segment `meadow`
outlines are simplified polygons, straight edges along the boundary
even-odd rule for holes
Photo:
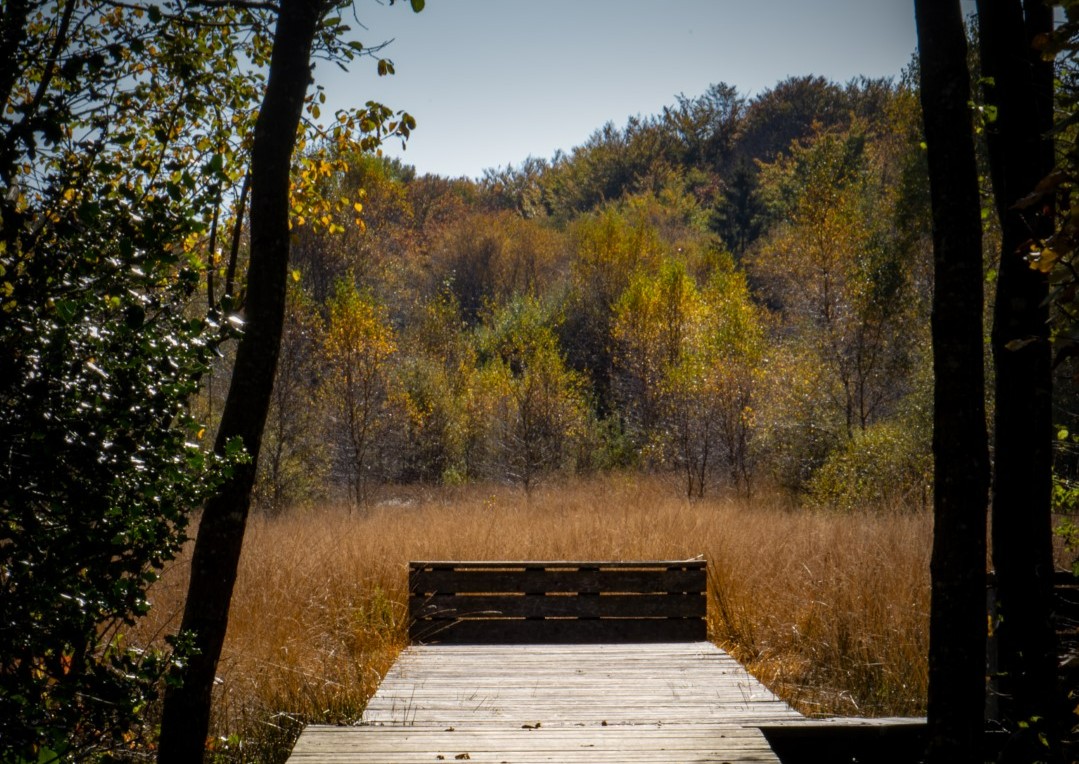
[[[412,559],[682,559],[704,554],[709,563],[709,635],[774,691],[807,715],[919,715],[926,709],[931,514],[889,506],[844,513],[798,509],[778,497],[684,499],[670,482],[627,474],[542,486],[531,492],[499,486],[401,490],[362,512],[335,505],[296,509],[273,518],[254,514],[249,528],[215,695],[214,744],[222,761],[283,761],[303,724],[353,722],[407,640],[407,562]],[[140,625],[136,639],[147,643],[176,628],[186,586],[186,559],[171,566],[152,591],[153,611]]]

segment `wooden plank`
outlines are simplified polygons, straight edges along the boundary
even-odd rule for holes
[[[300,738],[291,761],[351,764],[413,764],[462,760],[522,764],[680,764],[702,762],[741,764],[779,761],[755,725],[802,718],[759,683],[726,653],[707,642],[569,645],[413,646],[405,649],[364,711],[364,726],[348,728],[309,727]]]
[[[306,729],[289,760],[294,763],[323,762],[330,764],[409,764],[447,761],[535,763],[554,762],[562,764],[683,764],[689,761],[743,764],[778,761],[760,731],[732,726],[703,727],[692,734],[683,729],[676,730],[659,727],[618,727],[594,725],[588,728],[564,728],[500,729],[461,727],[432,730],[403,727],[392,728],[312,726]]]
[[[470,561],[413,561],[409,563],[410,569],[464,569],[468,568],[479,569],[534,569],[538,568],[549,569],[567,568],[571,569],[588,568],[608,568],[612,569],[623,568],[679,570],[704,569],[707,564],[705,559],[694,559],[681,561],[661,560],[633,561],[514,561],[500,560]]]
[[[689,619],[605,619],[589,620],[567,619],[418,620],[410,624],[410,640],[424,644],[501,644],[640,643],[681,641],[690,642],[701,641],[706,638],[706,622],[699,618]]]
[[[652,593],[687,592],[700,593],[706,591],[706,573],[704,569],[673,571],[605,570],[533,570],[515,571],[493,570],[415,570],[410,577],[409,586],[412,594],[461,593],[465,592],[484,593]]]
[[[587,618],[610,617],[634,618],[653,617],[705,617],[707,601],[703,594],[564,596],[482,595],[415,595],[410,600],[410,613],[412,618],[539,617],[582,617]]]
[[[707,642],[684,643],[567,645],[415,646],[406,649],[371,699],[363,717],[367,723],[403,724],[415,727],[462,724],[500,726],[542,723],[543,727],[607,723],[611,725],[730,723],[757,723],[801,717],[756,680],[726,653]]]

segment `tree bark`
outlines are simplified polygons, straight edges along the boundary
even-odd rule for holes
[[[303,103],[309,83],[312,45],[325,4],[317,0],[281,0],[265,94],[255,128],[251,165],[251,249],[245,305],[245,324],[214,449],[222,454],[234,439],[241,440],[249,457],[205,506],[194,548],[189,588],[181,630],[192,633],[196,650],[182,674],[183,684],[166,691],[158,761],[188,763],[202,760],[209,724],[211,698],[216,669],[227,627],[230,601],[236,577],[264,425],[269,405],[282,332],[289,251],[289,175]]]
[[[985,573],[989,462],[984,402],[983,343],[983,287],[980,208],[969,99],[970,85],[966,62],[966,40],[958,0],[915,0],[921,74],[921,96],[930,175],[935,266],[932,323],[935,386],[933,450],[935,465],[928,706],[929,762],[982,764],[986,634]]]
[[[1038,733],[1048,733],[1052,748],[1055,729],[1047,721],[1057,717],[1055,636],[1051,621],[1052,573],[1051,490],[1052,470],[1051,351],[1049,339],[1048,276],[1029,267],[1026,257],[1032,243],[1053,233],[1052,201],[1045,200],[1025,210],[1015,207],[1054,167],[1052,140],[1053,69],[1031,46],[1035,35],[1052,32],[1052,13],[1047,4],[1030,0],[978,0],[978,13],[986,104],[996,107],[996,118],[986,129],[994,197],[1001,225],[1002,238],[992,336],[996,380],[995,469],[992,496],[992,555],[997,578],[998,621],[994,624],[1000,664],[999,688],[1002,719],[1015,738],[1011,746],[1020,760],[1045,759],[1048,753]]]

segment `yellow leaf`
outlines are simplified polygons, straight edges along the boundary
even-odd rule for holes
[[[1033,253],[1030,264],[1031,268],[1042,273],[1050,273],[1059,257],[1055,251],[1049,248],[1045,248],[1039,253]]]
[[[355,202],[353,205],[353,209],[358,213],[362,212],[363,206],[360,202]]]

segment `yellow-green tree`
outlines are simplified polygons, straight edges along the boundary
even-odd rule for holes
[[[657,231],[643,220],[632,221],[615,207],[608,207],[600,211],[579,218],[570,230],[573,253],[571,273],[572,289],[560,334],[569,363],[576,370],[588,374],[595,391],[598,413],[604,417],[613,412],[615,405],[612,395],[613,358],[610,338],[614,317],[614,306],[638,268],[658,261],[665,249]]]
[[[590,422],[581,376],[568,369],[558,345],[550,312],[536,298],[520,297],[492,316],[480,333],[479,342],[483,367],[480,379],[495,404],[490,424],[496,473],[519,483],[527,492],[547,473],[571,467],[575,443],[585,437]]]
[[[685,360],[690,347],[701,341],[704,305],[697,286],[681,262],[669,259],[662,262],[657,272],[641,269],[634,275],[614,306],[614,319],[611,332],[615,371],[614,391],[628,430],[635,443],[645,454],[661,445],[664,438],[664,418],[669,379],[674,369]]]
[[[868,127],[856,121],[849,130],[820,132],[807,141],[792,143],[789,153],[762,169],[762,186],[776,222],[751,256],[752,271],[781,312],[785,342],[791,344],[797,355],[807,355],[819,373],[817,386],[837,419],[836,428],[849,439],[878,419],[889,415],[895,403],[909,391],[908,379],[917,344],[925,331],[917,328],[916,298],[910,289],[914,270],[908,266],[909,256],[892,225],[896,203],[896,182]]]
[[[765,348],[765,317],[762,310],[751,299],[744,272],[736,269],[728,258],[721,258],[702,293],[706,309],[704,335],[698,353],[705,358],[701,398],[709,403],[709,415],[718,431],[718,441],[727,478],[731,485],[750,491],[750,446],[755,420],[754,406]]]
[[[351,280],[341,280],[327,306],[329,312],[323,345],[324,369],[322,396],[328,408],[329,417],[341,439],[338,453],[348,490],[350,505],[364,505],[369,501],[370,478],[374,468],[375,448],[387,425],[389,360],[396,351],[395,334],[386,320],[384,308],[375,303],[369,295],[358,290]]]
[[[737,271],[729,257],[718,257],[712,275],[704,288],[698,287],[680,260],[666,260],[656,273],[638,272],[617,304],[613,331],[619,398],[630,431],[646,459],[681,471],[687,495],[701,497],[720,472],[733,485],[749,488],[749,446],[753,422],[753,397],[764,344],[763,324],[759,309],[751,301],[743,272]]]
[[[476,408],[476,352],[463,324],[458,304],[447,288],[423,305],[417,318],[401,338],[402,356],[394,376],[394,404],[402,412],[405,437],[400,446],[399,478],[406,481],[458,483],[474,475],[476,450],[482,440]]]

